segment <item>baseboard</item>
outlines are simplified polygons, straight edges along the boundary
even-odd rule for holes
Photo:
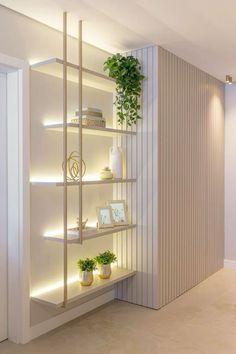
[[[227,268],[231,268],[236,269],[236,261],[230,260],[224,260],[224,267]]]
[[[30,328],[30,336],[29,341],[38,337],[68,322],[89,312],[111,301],[115,298],[115,293],[114,289],[107,292],[90,301],[83,304],[77,307],[67,311],[61,314],[41,323]],[[26,343],[21,343],[24,344]]]

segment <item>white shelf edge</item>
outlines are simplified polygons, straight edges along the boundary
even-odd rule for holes
[[[120,135],[132,135],[136,136],[137,134],[136,132],[132,131],[111,128],[93,127],[83,125],[82,128],[83,129],[85,134],[109,136],[112,135]],[[55,131],[62,131],[63,127],[63,123],[57,123],[53,124],[45,124],[44,127],[45,129]],[[72,129],[67,132],[76,132],[80,125],[78,123],[74,123],[68,122],[66,126]]]
[[[112,274],[110,279],[100,279],[97,274],[94,277],[94,282],[91,286],[85,287],[81,286],[78,280],[72,284],[68,285],[68,292],[72,291],[73,295],[68,297],[68,304],[71,304],[81,299],[96,293],[111,286],[115,285],[115,284],[133,276],[137,273],[133,270],[129,270],[121,268],[112,268]],[[63,287],[59,288],[42,294],[37,296],[31,296],[31,300],[41,304],[56,308],[60,308],[63,304]]]
[[[112,93],[116,92],[115,91],[115,80],[111,78],[107,75],[102,74],[102,73],[85,68],[83,68],[83,86],[86,86],[101,90]],[[45,60],[31,65],[31,70],[55,77],[60,78],[58,79],[63,79],[62,72],[62,66],[63,60],[56,58],[50,58],[52,59]],[[67,77],[67,81],[77,83],[78,81],[78,71],[79,67],[78,65],[67,62],[68,73]]]
[[[93,232],[89,235],[83,235],[83,241],[87,241],[92,239],[108,235],[111,235],[117,233],[122,232],[136,228],[136,224],[129,224],[131,225],[120,226],[116,226],[112,228],[105,229],[101,229],[96,232],[93,233]],[[58,242],[64,242],[63,234],[59,234],[61,235],[49,236],[43,236],[44,239],[49,241]],[[79,237],[75,239],[68,239],[68,244],[79,244]]]
[[[82,185],[108,185],[122,183],[132,183],[136,182],[136,179],[114,179],[112,180],[105,180],[83,181]],[[61,187],[65,184],[63,182],[45,181],[32,181],[29,183],[33,186],[54,186]],[[67,182],[67,186],[70,187],[75,186],[79,186],[79,182]]]
[[[49,59],[38,62],[31,65],[31,68],[34,70],[42,66],[50,64],[59,64],[63,65],[63,60],[58,58],[49,58]],[[89,74],[93,75],[108,81],[115,82],[115,79],[112,78],[108,76],[90,69],[82,67],[82,71]],[[80,66],[67,61],[67,66],[76,70],[79,70]]]

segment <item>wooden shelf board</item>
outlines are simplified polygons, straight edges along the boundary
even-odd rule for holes
[[[115,80],[106,75],[83,67],[83,85],[99,89],[110,92],[115,92]],[[36,63],[31,65],[31,69],[35,71],[56,77],[62,79],[63,75],[63,69],[62,65],[64,61],[58,58],[52,58],[47,60]],[[67,62],[67,73],[68,81],[78,83],[78,74],[79,66],[73,63]]]
[[[136,179],[114,179],[110,180],[97,180],[87,181],[83,181],[83,185],[108,185],[122,183],[132,183],[136,182]],[[63,182],[45,181],[34,181],[30,182],[32,186],[56,186],[61,187],[65,184]],[[79,186],[79,182],[67,182],[67,186],[69,187],[74,186]]]
[[[83,126],[83,133],[87,135],[106,136],[111,137],[115,135],[136,135],[137,133],[133,131],[124,130],[120,129],[107,128],[97,127],[93,127]],[[48,124],[43,126],[48,130],[60,132],[64,131],[63,130],[63,124],[61,123],[58,123],[54,124]],[[79,125],[78,123],[67,123],[67,132],[72,133],[78,133]]]
[[[103,236],[125,231],[135,228],[136,227],[135,223],[130,225],[120,226],[116,226],[112,228],[96,229],[92,230],[84,231],[83,237],[83,241],[85,241]],[[46,240],[57,242],[64,242],[64,235],[62,234],[58,234],[60,235],[44,236],[45,241]],[[68,244],[78,244],[79,242],[79,236],[76,237],[68,235]]]
[[[68,304],[75,302],[87,296],[89,296],[101,290],[109,287],[115,284],[135,275],[136,271],[119,268],[113,268],[111,278],[102,280],[96,274],[94,277],[94,282],[91,286],[85,287],[81,286],[78,281],[68,285]],[[31,298],[31,300],[35,301],[39,303],[57,308],[61,307],[63,304],[63,286],[55,290],[49,291]]]

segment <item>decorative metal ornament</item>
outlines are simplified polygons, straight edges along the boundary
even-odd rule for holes
[[[80,169],[79,165],[80,157],[78,152],[77,151],[72,151],[67,159],[67,181],[79,181],[80,179]],[[86,165],[84,161],[82,159],[82,174],[81,172],[82,178],[85,174],[86,170]],[[64,170],[64,162],[62,165],[62,169]]]

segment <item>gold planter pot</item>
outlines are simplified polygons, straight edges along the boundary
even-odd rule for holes
[[[90,286],[93,282],[94,278],[93,280],[93,271],[81,271],[80,274],[80,284],[83,286]]]
[[[98,268],[99,270],[99,277],[102,279],[109,279],[111,275],[111,264],[105,264],[107,265],[102,264],[101,265],[100,264]]]

